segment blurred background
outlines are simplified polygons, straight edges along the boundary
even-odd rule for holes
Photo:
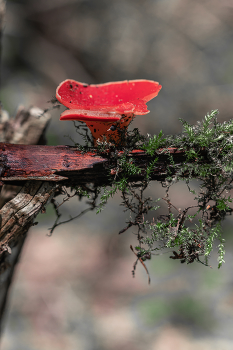
[[[1,349],[6,350],[24,349],[37,350],[67,349],[98,350],[137,350],[142,349],[155,350],[233,349],[233,329],[232,220],[228,219],[224,225],[224,232],[227,243],[226,265],[217,270],[217,253],[213,252],[210,263],[214,269],[196,263],[188,265],[169,259],[171,253],[155,256],[147,263],[151,276],[151,286],[147,285],[147,276],[142,266],[138,265],[134,279],[131,272],[135,258],[128,246],[137,244],[133,230],[118,236],[128,217],[120,206],[121,200],[118,194],[101,214],[91,212],[70,224],[58,226],[51,238],[46,235],[56,216],[50,205],[45,213],[38,216],[39,224],[30,231],[12,286],[9,307]],[[233,104],[233,2],[229,0],[102,0],[8,0],[5,19],[1,76],[1,102],[13,117],[19,105],[29,106],[35,105],[43,109],[51,107],[50,100],[54,97],[57,85],[63,80],[69,78],[88,83],[99,83],[130,79],[148,79],[158,81],[163,87],[158,96],[147,104],[151,114],[135,118],[132,127],[138,127],[142,133],[157,133],[162,129],[165,134],[181,133],[180,117],[194,124],[213,109],[220,109],[219,121],[229,120],[232,116]],[[52,119],[47,133],[48,145],[72,144],[68,136],[78,140],[72,122],[59,122],[59,116],[63,109],[51,111]],[[170,192],[178,207],[183,208],[191,203],[193,198],[182,184],[176,184]],[[64,220],[86,208],[86,202],[75,199],[61,206]],[[154,183],[149,190],[155,198],[165,195],[159,183]]]

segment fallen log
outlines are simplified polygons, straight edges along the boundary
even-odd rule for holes
[[[122,152],[118,153],[117,157],[112,157],[107,153],[101,156],[93,152],[84,153],[74,147],[68,146],[27,145],[20,145],[0,143],[0,179],[1,183],[17,183],[30,180],[50,181],[61,182],[64,186],[68,186],[93,182],[100,185],[111,182],[109,177],[110,173],[111,168],[114,175],[114,169],[117,165],[117,159],[121,158]],[[158,180],[162,180],[167,176],[168,166],[171,170],[175,167],[173,166],[185,161],[185,151],[175,148],[171,148],[165,151],[160,149],[152,158],[143,151],[136,150],[129,153],[128,157],[132,159],[135,165],[142,169],[142,173],[129,177],[129,181],[139,181],[143,176],[143,170],[145,171],[148,165],[153,159],[158,158],[152,174],[151,179]],[[168,157],[173,154],[173,160],[172,165]]]

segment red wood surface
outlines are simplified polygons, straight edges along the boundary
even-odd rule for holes
[[[104,158],[93,153],[82,153],[74,147],[68,146],[24,145],[19,145],[0,143],[0,185],[9,181],[12,183],[20,181],[29,180],[58,181],[63,181],[64,185],[69,186],[84,183],[92,182],[101,184],[111,181],[109,174],[115,175],[116,160]],[[183,163],[185,159],[185,151],[175,148],[160,150],[152,157],[146,155],[144,151],[135,150],[130,153],[129,157],[134,159],[136,165],[145,170],[149,162],[154,158],[158,158],[151,179],[162,181],[166,176],[168,168],[173,172],[173,166],[169,159],[169,154],[173,154],[173,160],[176,164]],[[143,175],[143,171],[142,174],[136,175],[130,177],[130,181],[138,181]],[[120,157],[123,152],[119,151],[118,156]]]
[[[4,181],[7,180],[20,180],[39,179],[57,181],[64,179],[67,179],[67,177],[56,175],[56,172],[63,172],[78,171],[93,168],[93,166],[106,162],[106,159],[97,156],[93,153],[87,153],[83,154],[74,147],[64,146],[27,145],[19,145],[0,143],[0,180]]]

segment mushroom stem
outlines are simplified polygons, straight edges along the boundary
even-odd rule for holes
[[[120,145],[122,141],[122,135],[123,137],[121,130],[126,130],[134,115],[132,112],[131,114],[126,116],[124,114],[121,118],[121,119],[115,122],[104,121],[100,122],[100,121],[96,122],[92,121],[85,121],[85,122],[87,126],[90,130],[92,134],[94,143],[94,146],[97,146],[97,140],[101,142],[106,141],[115,143],[116,145]]]

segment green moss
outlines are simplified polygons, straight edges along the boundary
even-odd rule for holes
[[[222,224],[226,216],[232,213],[231,203],[233,199],[229,192],[233,187],[233,119],[219,124],[217,118],[218,111],[216,110],[205,116],[203,120],[192,126],[182,119],[183,130],[181,134],[164,136],[161,130],[158,135],[141,135],[138,129],[128,132],[126,137],[123,130],[122,135],[122,142],[120,146],[104,142],[99,144],[95,152],[109,159],[111,164],[107,170],[109,174],[109,184],[104,186],[100,189],[91,190],[89,195],[94,196],[95,203],[91,202],[93,208],[97,208],[97,212],[101,211],[107,203],[109,198],[113,197],[117,192],[121,193],[123,209],[129,212],[129,219],[126,226],[120,233],[125,232],[128,228],[133,227],[139,243],[135,248],[136,260],[133,270],[134,275],[138,260],[144,263],[160,251],[172,250],[169,258],[190,264],[196,261],[208,266],[208,259],[214,246],[218,245],[218,268],[223,264],[225,251]],[[170,195],[170,187],[180,181],[185,181],[189,191],[193,196],[195,203],[182,209],[177,208],[175,201],[171,202]],[[144,193],[153,177],[155,169],[163,166],[163,177],[161,184],[165,192],[163,198],[144,197]],[[76,145],[84,152],[93,149],[92,142],[85,128],[82,124],[76,128],[78,133],[81,129],[85,142],[84,146]],[[131,156],[130,151],[135,150],[145,150],[144,167],[140,167],[135,158]],[[178,164],[169,148],[176,148],[185,151],[185,156]],[[199,189],[191,190],[189,183],[194,179],[199,179]],[[167,208],[162,215],[156,214],[161,202],[166,203]],[[164,155],[164,164],[158,163],[160,155]],[[140,179],[131,180],[132,176],[136,177],[140,174]],[[111,169],[115,175],[111,175]]]

